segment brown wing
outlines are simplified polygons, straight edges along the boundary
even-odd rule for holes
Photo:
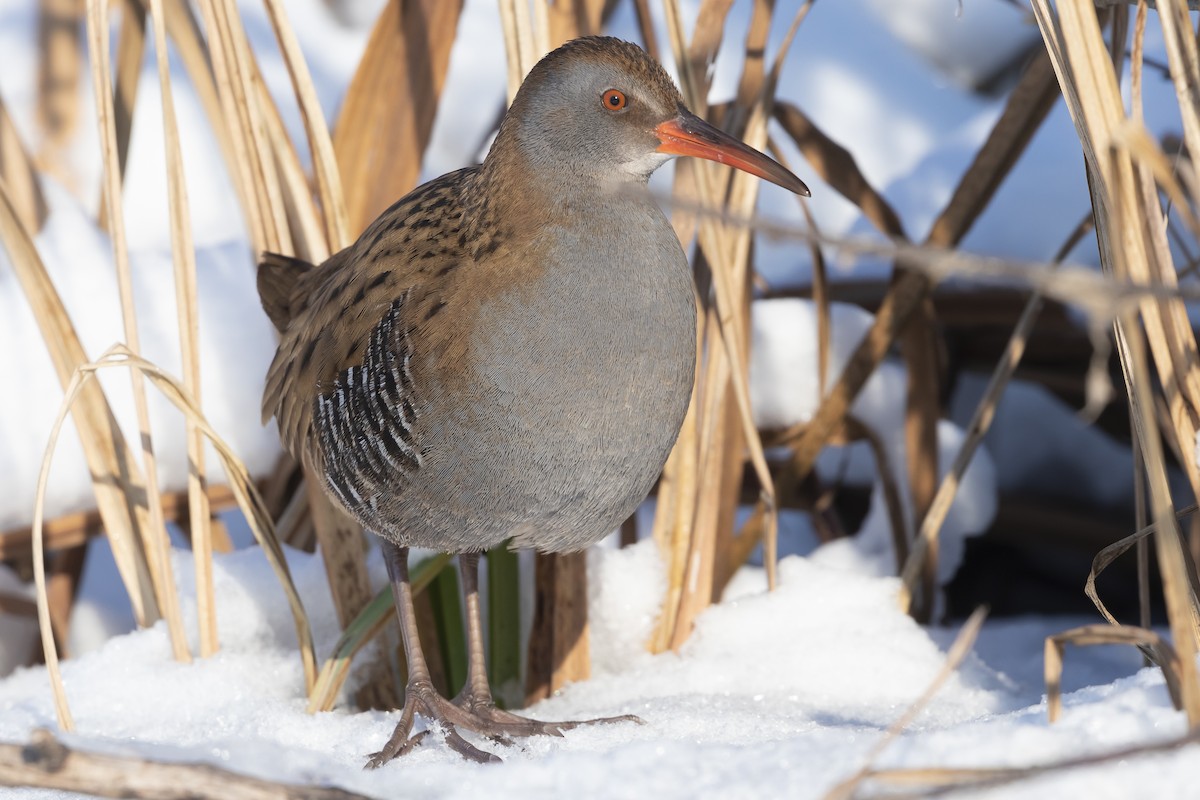
[[[461,203],[462,191],[476,173],[477,167],[451,173],[421,186],[389,208],[361,235],[357,242],[299,278],[288,301],[292,313],[267,376],[262,408],[264,421],[275,415],[284,446],[297,458],[312,466],[322,466],[320,432],[313,429],[313,414],[320,397],[338,392],[339,381],[353,380],[357,374],[349,371],[369,366],[368,351],[382,324],[390,325],[395,346],[411,341],[408,332],[442,308],[441,285],[446,277],[466,256]]]

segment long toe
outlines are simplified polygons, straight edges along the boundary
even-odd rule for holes
[[[524,737],[539,735],[562,737],[564,731],[587,725],[629,722],[644,724],[641,719],[633,715],[573,721],[541,721],[520,716],[496,707],[490,698],[460,697],[453,702],[457,712],[454,716],[457,725],[491,738],[500,740],[510,737]]]
[[[417,715],[422,716],[431,727],[444,732],[446,744],[463,758],[479,763],[500,763],[502,759],[475,746],[462,737],[457,728],[461,727],[504,742],[504,732],[478,728],[474,723],[476,718],[440,696],[430,686],[410,684],[406,691],[405,704],[400,720],[387,744],[379,751],[370,755],[363,769],[375,769],[394,759],[409,753],[431,733],[430,728],[413,734],[412,729]]]

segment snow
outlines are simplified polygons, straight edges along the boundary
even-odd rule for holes
[[[94,542],[72,621],[71,658],[62,667],[79,731],[63,736],[70,746],[170,760],[201,760],[265,778],[334,784],[376,796],[457,797],[817,797],[861,767],[869,750],[938,673],[955,630],[919,626],[897,609],[894,559],[875,461],[865,446],[822,454],[817,471],[873,487],[870,510],[856,536],[819,547],[804,514],[781,514],[785,553],[778,591],[767,594],[761,568],[743,568],[679,653],[652,655],[643,648],[658,615],[667,569],[652,541],[589,555],[592,680],[568,687],[528,712],[544,719],[637,713],[646,723],[587,728],[498,750],[506,764],[489,768],[463,763],[437,739],[372,774],[359,767],[391,732],[398,714],[347,711],[352,682],[336,711],[308,716],[290,612],[260,550],[248,547],[214,560],[222,652],[187,666],[174,663],[163,626],[135,632],[106,545]],[[1001,110],[1004,98],[967,91],[1040,40],[1022,10],[1001,0],[840,1],[813,5],[783,72],[779,90],[854,155],[865,176],[893,204],[914,240],[925,234]],[[1096,619],[1041,617],[987,622],[973,654],[879,761],[879,766],[1022,766],[1178,736],[1186,724],[1168,701],[1161,677],[1127,647],[1067,651],[1064,718],[1046,723],[1040,655],[1044,636]],[[256,301],[250,248],[223,162],[194,94],[177,63],[175,87],[197,248],[204,411],[257,476],[272,468],[280,452],[273,425],[259,426],[259,394],[275,338]],[[1129,497],[1130,455],[1037,387],[1014,384],[999,407],[995,428],[977,454],[943,528],[940,583],[952,577],[967,538],[988,528],[1001,492],[1051,485],[1093,504]],[[123,338],[109,242],[92,224],[100,177],[91,101],[84,93],[79,134],[67,153],[75,186],[45,185],[52,212],[36,242],[89,355]],[[1077,139],[1060,103],[966,240],[968,250],[1042,260],[1051,256],[1089,206]],[[20,288],[0,252],[0,337],[21,347],[0,347],[0,375],[21,376],[20,391],[0,392],[0,531],[29,524],[36,473],[61,393]],[[126,187],[126,212],[144,351],[168,371],[179,371],[155,74],[149,61],[143,75]],[[478,159],[505,95],[505,71],[495,2],[468,1],[422,175],[429,178]],[[809,419],[817,407],[815,312],[807,301],[779,300],[754,303],[751,381],[756,422],[782,428]],[[381,0],[361,3],[287,2],[325,113],[334,117]],[[1186,797],[1200,775],[1195,759],[1182,751],[1043,778],[988,792],[988,797]],[[0,0],[0,92],[26,141],[34,141],[35,10],[28,1]],[[905,497],[902,405],[905,377],[899,363],[886,362],[868,382],[852,410],[881,440]],[[45,669],[30,667],[0,679],[0,741],[25,741],[37,727],[56,728]],[[289,131],[302,142],[302,129],[261,3],[243,0],[239,7]],[[319,658],[328,655],[338,632],[319,558],[288,551],[292,572],[312,618]],[[814,192],[810,207],[823,234],[871,233],[857,209],[815,178],[785,136],[777,135],[786,156]],[[91,506],[90,485],[73,430],[60,439],[47,502],[51,515]],[[183,488],[183,432],[176,411],[150,394],[163,486]],[[764,278],[775,288],[807,283],[808,253],[794,242],[760,239],[756,252]],[[752,4],[738,0],[714,72],[713,100],[732,93]],[[938,430],[940,464],[951,463],[983,384],[967,376]],[[872,321],[866,311],[833,305],[832,381]],[[1171,84],[1147,71],[1146,122],[1155,134],[1180,127]],[[34,647],[33,626],[0,614],[0,675]],[[112,371],[101,379],[126,434],[135,431],[127,376]],[[196,629],[190,553],[173,552],[189,632]],[[764,185],[762,207],[774,218],[798,224],[799,207],[779,189]],[[834,278],[885,276],[891,265],[866,258],[852,265],[833,260]],[[0,592],[30,596],[13,574],[0,568]],[[634,38],[633,14],[623,6],[611,32]],[[1148,57],[1164,60],[1153,13],[1149,16]],[[1094,264],[1095,243],[1086,237],[1070,258]],[[61,799],[62,793],[13,789],[5,797]],[[783,39],[781,28],[769,38],[769,59]],[[370,569],[377,584],[384,574],[376,552]],[[652,4],[665,53],[661,7]],[[700,5],[684,2],[689,25]],[[783,18],[800,3],[778,3]]]
[[[436,740],[376,772],[362,772],[363,757],[391,734],[396,712],[304,714],[303,677],[287,604],[260,551],[245,550],[215,559],[222,650],[217,656],[185,666],[173,662],[163,626],[113,638],[98,651],[64,662],[64,678],[78,730],[64,739],[71,746],[181,761],[202,760],[259,777],[333,784],[385,798],[400,788],[417,797],[761,797],[817,797],[858,768],[873,743],[938,674],[952,630],[922,628],[895,607],[896,580],[875,578],[795,557],[781,561],[779,590],[761,593],[759,571],[747,568],[732,584],[723,603],[705,612],[681,653],[652,656],[638,648],[645,626],[608,626],[602,620],[641,615],[647,575],[664,570],[653,547],[594,551],[592,576],[601,582],[591,606],[609,652],[630,654],[528,711],[540,719],[563,719],[635,713],[646,722],[571,730],[563,739],[538,737],[511,748],[475,740],[506,759],[500,766],[469,766]],[[1185,722],[1171,707],[1159,672],[1140,669],[1137,651],[1112,649],[1085,662],[1075,650],[1067,653],[1065,710],[1061,723],[1047,725],[1037,658],[1041,637],[1073,623],[1067,619],[996,623],[986,628],[975,653],[902,737],[885,751],[881,764],[973,766],[1032,763],[1182,734]],[[0,684],[0,741],[24,740],[35,727],[55,725],[45,670],[22,669]],[[289,551],[289,564],[309,609],[319,650],[327,653],[338,631],[321,564],[315,556]],[[1133,761],[1092,770],[1086,781],[1103,786],[1134,777],[1147,794],[1197,776],[1193,761],[1182,755],[1156,758],[1152,772]],[[189,553],[174,554],[190,631],[196,628]],[[1021,796],[1053,796],[1051,789],[1023,786]],[[51,792],[19,791],[11,797],[59,797]],[[1107,685],[1080,689],[1084,681]]]

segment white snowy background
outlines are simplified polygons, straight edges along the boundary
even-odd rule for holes
[[[62,667],[78,730],[64,739],[75,747],[173,760],[208,761],[270,779],[333,784],[382,797],[817,797],[861,766],[868,750],[936,675],[955,631],[920,627],[898,611],[886,517],[878,490],[858,535],[819,547],[801,515],[787,515],[780,589],[767,595],[761,569],[745,567],[679,654],[649,655],[642,647],[657,614],[666,572],[652,543],[594,550],[590,560],[593,677],[530,709],[544,719],[636,713],[648,724],[585,729],[500,750],[503,766],[466,765],[441,744],[430,744],[374,773],[361,772],[363,757],[386,741],[397,715],[339,711],[306,716],[303,679],[287,605],[259,550],[250,547],[215,560],[221,654],[187,666],[174,663],[163,627],[136,632],[103,540],[93,545],[71,628],[73,658]],[[779,90],[855,156],[867,179],[886,195],[915,239],[925,234],[1004,103],[966,88],[1041,41],[1023,9],[999,0],[828,0],[816,4],[793,48]],[[966,664],[878,763],[887,766],[1022,766],[1179,736],[1186,720],[1171,708],[1161,677],[1130,650],[1099,648],[1067,653],[1064,719],[1046,723],[1041,656],[1044,636],[1095,619],[1039,617],[989,622]],[[254,290],[253,257],[215,141],[179,66],[175,86],[199,264],[204,409],[256,475],[270,469],[280,453],[274,428],[259,426],[259,396],[275,341]],[[944,529],[943,582],[952,575],[967,537],[987,529],[1001,489],[1032,480],[1051,457],[1080,484],[1074,491],[1107,504],[1132,494],[1128,451],[1086,426],[1038,388],[1016,384],[1000,408],[1022,436],[991,441],[977,456]],[[30,523],[37,469],[61,395],[26,301],[0,252],[0,404],[0,531]],[[963,245],[969,250],[1030,259],[1048,259],[1089,206],[1077,139],[1060,103]],[[52,212],[36,243],[90,355],[122,338],[110,245],[91,221],[99,191],[99,157],[89,98],[71,154],[79,187],[45,186]],[[167,370],[179,371],[156,79],[150,59],[141,84],[125,196],[144,352]],[[467,0],[423,176],[431,177],[479,159],[504,94],[504,61],[495,2]],[[816,409],[815,315],[806,301],[782,300],[755,304],[752,379],[756,418],[764,426],[800,422]],[[1042,778],[990,792],[995,797],[1189,797],[1200,775],[1194,753],[1186,750]],[[334,117],[380,1],[362,2],[348,24],[316,0],[286,3],[329,119]],[[35,14],[29,0],[0,3],[0,90],[27,142],[34,141]],[[55,726],[46,672],[32,667],[0,680],[0,741],[26,741],[34,728]],[[903,369],[886,363],[866,386],[853,411],[883,437],[892,463],[903,463]],[[320,658],[328,654],[338,632],[321,565],[315,556],[288,551],[292,570],[312,618]],[[51,515],[89,507],[92,500],[81,450],[68,430],[57,451],[48,500]],[[261,4],[242,0],[242,14],[267,78],[298,141],[304,137]],[[811,207],[825,234],[868,234],[869,224],[789,152],[813,192]],[[764,241],[758,252],[763,275],[775,287],[806,283],[808,251],[794,242]],[[164,402],[153,406],[163,482],[183,486],[182,425]],[[738,0],[731,17],[711,96],[731,95],[751,3]],[[1173,88],[1148,72],[1145,110],[1153,132],[1179,130]],[[834,308],[834,368],[840,368],[871,320],[860,308]],[[33,647],[33,625],[0,617],[0,668],[7,674]],[[103,380],[125,430],[135,430],[126,376],[114,373]],[[196,630],[189,552],[174,553],[189,629]],[[768,184],[761,207],[787,222],[800,220],[794,199]],[[956,423],[940,425],[941,464],[949,464],[964,435]],[[632,11],[624,3],[610,32],[636,38]],[[59,798],[55,791],[0,790],[5,797]],[[1147,56],[1163,58],[1152,13]],[[1071,259],[1094,263],[1094,243],[1085,240]],[[883,263],[858,263],[853,276],[883,274]],[[854,458],[850,470],[871,481],[870,460]],[[17,577],[0,569],[0,589],[21,591]],[[968,390],[952,404],[968,416],[973,403]],[[797,2],[778,2],[777,19],[788,19]]]

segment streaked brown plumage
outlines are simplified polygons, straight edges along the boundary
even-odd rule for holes
[[[478,552],[511,539],[513,545],[557,552],[584,548],[614,528],[646,496],[674,441],[687,406],[694,369],[695,308],[688,264],[668,222],[643,188],[650,173],[675,154],[718,159],[807,194],[801,182],[778,165],[690,115],[663,69],[634,45],[606,37],[571,41],[544,59],[528,75],[483,165],[453,172],[416,189],[382,214],[353,245],[318,267],[268,253],[259,270],[259,288],[265,309],[283,336],[264,392],[264,418],[276,416],[284,445],[324,481],[327,493],[383,540],[411,670],[402,721],[373,766],[408,751],[424,734],[409,737],[415,712],[440,722],[453,749],[475,760],[495,760],[460,737],[456,725],[495,737],[560,732],[578,723],[539,723],[496,710],[485,678],[476,586]],[[459,553],[467,601],[470,661],[467,688],[451,703],[432,692],[413,622],[406,562],[410,545]]]

